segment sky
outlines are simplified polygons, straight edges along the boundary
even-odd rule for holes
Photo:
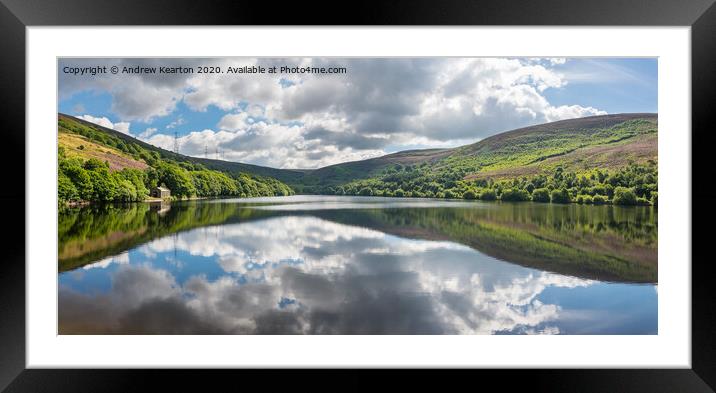
[[[657,112],[657,58],[222,58],[218,59],[128,58],[124,59],[60,59],[58,63],[59,111],[114,129],[168,150],[173,150],[176,132],[181,154],[283,168],[316,168],[337,163],[365,159],[407,149],[452,147],[472,143],[501,132],[521,127],[565,119],[605,114],[636,112]],[[123,73],[125,67],[192,67],[191,73]],[[279,72],[281,67],[343,67],[346,73],[323,74]],[[228,67],[277,67],[277,73],[228,73]],[[106,65],[107,73],[73,73],[67,71]],[[198,73],[199,67],[220,67],[222,73]],[[108,72],[114,66],[119,67],[119,74]]]

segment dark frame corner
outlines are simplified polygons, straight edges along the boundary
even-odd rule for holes
[[[302,24],[311,25],[339,24],[400,25],[591,25],[691,26],[692,84],[692,179],[712,179],[712,166],[704,160],[706,150],[716,144],[716,134],[711,128],[711,113],[716,94],[716,7],[713,0],[699,0],[686,3],[675,0],[634,1],[514,0],[509,2],[457,0],[438,2],[400,0],[386,3],[360,2],[346,5],[316,0],[307,7],[305,2],[291,2],[279,14],[271,2],[203,1],[146,1],[68,0],[57,2],[46,0],[0,0],[0,94],[4,108],[2,123],[8,145],[1,156],[3,167],[12,168],[25,161],[25,58],[27,26],[122,25],[246,25]],[[132,370],[54,370],[26,369],[25,344],[25,210],[30,208],[25,201],[25,171],[7,171],[5,187],[0,187],[0,203],[24,208],[8,209],[3,218],[15,225],[4,242],[8,257],[0,264],[0,391],[124,391],[143,386],[145,377],[165,377],[168,371]],[[667,370],[524,370],[476,371],[481,379],[493,379],[509,385],[528,383],[531,390],[564,391],[583,391],[713,392],[716,387],[716,306],[709,282],[710,258],[695,258],[692,267],[692,369]],[[206,383],[215,384],[231,374],[204,371],[200,377],[193,373],[172,373],[173,381],[187,391],[194,387],[206,390]],[[699,228],[715,214],[707,208],[692,224],[692,255],[699,255],[711,235],[709,230]],[[691,204],[716,203],[716,191],[688,190]]]

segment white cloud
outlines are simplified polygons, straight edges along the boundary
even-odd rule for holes
[[[176,126],[184,125],[186,122],[184,118],[180,116],[177,120],[173,121],[166,126],[165,128],[168,129],[172,129],[178,127]]]
[[[584,107],[576,105],[567,106],[567,105],[556,107],[550,107],[545,110],[545,117],[548,121],[552,121],[598,115],[604,115],[608,112],[591,107]]]
[[[95,124],[121,132],[130,135],[130,131],[129,130],[130,126],[130,122],[121,122],[113,123],[106,117],[95,117],[90,115],[84,114],[86,115],[76,116],[79,118]]]
[[[219,128],[224,130],[235,131],[246,128],[246,127],[250,126],[249,119],[249,114],[246,112],[236,113],[228,114],[222,117],[218,124]]]
[[[130,260],[129,253],[125,252],[115,256],[105,258],[99,261],[81,267],[86,270],[97,268],[108,268],[111,264],[115,264],[124,265],[129,264]]]
[[[144,132],[143,132],[138,135],[138,138],[142,139],[146,139],[155,134],[158,130],[157,128],[153,127],[148,127],[150,128],[146,128]]]
[[[115,86],[113,90],[113,100],[110,110],[124,119],[145,121],[144,122],[150,121],[154,118],[164,116],[172,113],[175,108],[177,101],[181,99],[181,91],[168,87],[157,87],[143,82],[138,79],[129,79],[125,83]]]
[[[348,73],[343,75],[225,74],[147,75],[125,76],[121,78],[102,76],[82,81],[61,75],[60,88],[63,97],[82,90],[106,91],[112,95],[111,110],[122,119],[147,122],[176,112],[177,103],[181,101],[192,111],[205,111],[212,106],[226,112],[216,123],[216,129],[195,130],[180,139],[182,153],[203,157],[206,146],[212,156],[220,148],[225,159],[286,168],[312,168],[385,154],[389,145],[394,150],[404,146],[454,146],[459,143],[473,142],[503,131],[551,121],[607,113],[591,106],[551,104],[545,95],[546,90],[566,88],[571,79],[560,70],[567,60],[562,58],[392,59],[316,59],[107,59],[108,64],[141,65],[215,65],[223,68],[258,65],[346,66]],[[173,136],[144,131],[141,138],[169,150],[173,147]],[[113,123],[111,127],[128,133],[129,123]],[[165,128],[174,128],[186,122],[180,115]],[[75,63],[82,60],[62,60]]]

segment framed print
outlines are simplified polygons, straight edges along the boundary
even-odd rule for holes
[[[49,383],[70,391],[132,388],[132,370],[85,370],[81,368],[470,368],[486,378],[522,373],[532,389],[555,391],[713,391],[713,304],[705,259],[693,257],[710,232],[693,225],[708,219],[710,164],[692,159],[714,139],[709,130],[716,9],[710,2],[636,4],[549,2],[499,5],[458,1],[429,7],[421,3],[361,4],[329,25],[309,14],[295,27],[296,13],[269,17],[262,4],[193,4],[167,11],[164,4],[2,2],[2,76],[8,140],[4,197],[8,217],[26,230],[9,230],[2,283],[2,386],[11,391],[33,391]]]

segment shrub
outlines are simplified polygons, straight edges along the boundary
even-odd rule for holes
[[[651,202],[653,206],[657,206],[658,198],[658,192],[652,192],[651,201]]]
[[[453,192],[454,191],[449,189],[444,191],[444,198],[449,199],[455,198],[456,196],[457,195]]]
[[[583,203],[586,204],[592,204],[593,202],[593,197],[590,195],[582,195],[583,199]]]
[[[396,197],[404,197],[405,193],[402,189],[398,188],[400,189],[395,190],[394,195]]]
[[[550,203],[550,198],[549,191],[545,188],[539,188],[534,190],[532,193],[532,200],[536,202]]]
[[[512,188],[513,189],[508,189],[504,191],[501,196],[501,201],[525,201],[529,200],[529,195],[526,191]]]
[[[463,198],[465,199],[472,200],[476,199],[477,197],[476,193],[472,190],[468,190],[463,194]]]
[[[551,201],[554,203],[570,203],[570,199],[569,194],[566,189],[556,189],[552,191],[551,196]]]
[[[613,203],[619,205],[633,205],[637,204],[637,198],[635,194],[632,189],[624,187],[619,186],[614,189]]]
[[[597,205],[608,203],[608,198],[602,195],[595,195],[592,199],[594,204]]]
[[[121,180],[117,183],[117,187],[115,195],[115,201],[124,202],[129,202],[138,200],[136,188],[130,181],[126,180]]]
[[[575,202],[579,204],[583,204],[583,196],[581,195],[577,195],[576,199],[575,197]]]
[[[91,180],[93,188],[92,200],[105,202],[114,200],[117,192],[117,183],[107,172],[95,171],[91,170],[87,172]]]
[[[364,187],[359,191],[359,195],[362,196],[370,196],[373,194],[372,190],[368,187]]]
[[[69,201],[78,199],[79,195],[77,189],[72,182],[70,178],[60,171],[58,174],[58,199],[61,201]]]
[[[495,191],[491,189],[486,189],[488,190],[484,190],[480,195],[480,200],[493,201],[497,199],[497,197]]]
[[[605,196],[609,194],[608,193],[607,188],[603,185],[597,185],[592,188],[594,195],[601,195]]]
[[[614,193],[614,187],[610,184],[606,184],[605,186],[606,192],[606,196],[609,198],[613,197]]]

